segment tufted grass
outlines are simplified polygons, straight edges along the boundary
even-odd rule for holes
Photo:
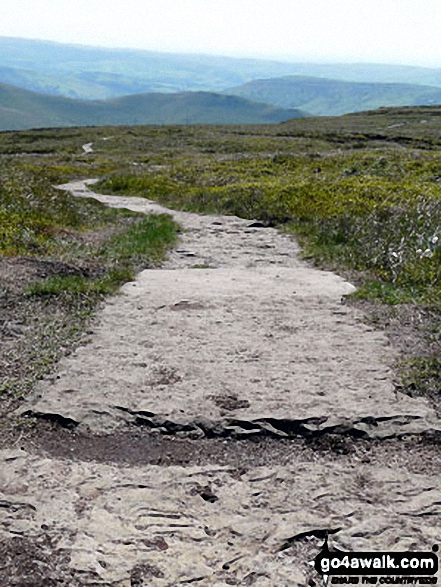
[[[116,251],[126,237],[120,236],[138,222],[134,215],[104,208],[90,201],[75,202],[49,186],[77,178],[94,177],[102,179],[95,191],[155,199],[171,207],[202,212],[218,212],[256,219],[294,233],[302,245],[304,256],[321,267],[330,268],[350,277],[359,286],[353,303],[371,304],[382,317],[377,326],[388,330],[391,320],[385,318],[387,309],[398,312],[415,342],[407,352],[402,378],[409,377],[420,389],[440,389],[439,374],[430,361],[440,353],[441,257],[441,108],[387,109],[338,118],[302,119],[280,125],[244,126],[133,127],[42,130],[0,134],[0,255],[60,260],[67,275],[48,275],[42,290],[27,298],[36,300],[99,297],[107,286],[106,272],[119,268],[129,276],[141,265],[159,260],[145,256],[135,245],[131,252]],[[80,145],[93,141],[94,154],[84,155]],[[60,294],[46,294],[52,289]]]

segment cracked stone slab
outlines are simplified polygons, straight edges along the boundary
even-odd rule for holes
[[[333,545],[344,550],[377,551],[429,550],[441,537],[441,478],[408,472],[400,467],[372,465],[299,462],[296,466],[251,468],[246,473],[224,467],[124,467],[36,457],[20,450],[0,451],[0,538],[23,536],[37,540],[44,529],[58,549],[69,552],[71,571],[99,578],[99,583],[129,587],[133,569],[147,565],[156,572],[146,585],[171,587],[198,579],[201,585],[247,584],[244,579],[255,573],[256,585],[303,586],[310,556],[315,556],[323,540],[310,541],[314,537],[330,531]],[[422,523],[429,515],[431,523]]]
[[[20,411],[101,432],[132,424],[169,431],[214,435],[274,434],[283,436],[340,433],[361,437],[381,438],[440,431],[439,421],[425,400],[408,397],[394,390],[390,366],[396,358],[384,334],[363,324],[361,316],[341,301],[356,288],[335,274],[314,268],[299,260],[297,242],[272,228],[250,228],[250,222],[234,217],[202,215],[171,211],[145,199],[94,195],[83,181],[61,186],[77,196],[94,197],[106,204],[146,212],[170,212],[184,229],[178,249],[172,253],[164,268],[142,271],[135,282],[126,284],[101,312],[89,341],[60,363],[57,375],[39,384],[34,395]]]
[[[390,369],[395,356],[383,334],[366,326],[357,312],[342,303],[342,297],[355,288],[332,273],[317,271],[299,260],[297,243],[285,234],[232,217],[171,213],[185,229],[178,251],[172,253],[164,269],[144,271],[102,310],[87,341],[61,363],[56,374],[39,385],[22,411],[99,432],[136,424],[173,433],[307,435],[329,432],[372,437],[399,436],[439,429],[439,422],[425,401],[408,398],[394,391]],[[46,457],[21,450],[0,450],[0,541],[32,540],[49,560],[64,552],[63,564],[70,565],[63,584],[120,587],[172,587],[194,583],[204,587],[226,585],[297,587],[307,585],[312,572],[308,563],[317,553],[329,532],[332,546],[351,551],[429,550],[441,537],[441,475],[408,472],[403,463],[369,461],[365,463],[354,456],[327,461],[294,459],[287,467],[273,464],[240,470],[226,466],[120,466]],[[94,196],[84,181],[64,187],[79,197],[96,197],[106,204],[162,214],[165,209],[143,199]]]

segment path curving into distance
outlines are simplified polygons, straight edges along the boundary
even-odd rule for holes
[[[87,143],[82,146],[83,152],[84,155],[89,154],[94,152],[93,145],[93,143]]]
[[[60,362],[56,375],[40,383],[20,412],[28,416],[55,420],[74,427],[76,434],[118,435],[135,428],[143,432],[188,437],[203,443],[210,437],[242,442],[249,437],[280,439],[295,437],[311,439],[332,435],[370,440],[397,440],[441,432],[438,417],[424,400],[406,397],[394,389],[390,367],[396,355],[383,334],[364,324],[361,314],[344,303],[344,296],[353,292],[354,287],[333,273],[317,270],[299,259],[297,243],[289,236],[240,218],[173,212],[145,199],[96,195],[90,190],[91,180],[59,186],[77,197],[93,197],[108,205],[148,213],[171,213],[184,229],[178,246],[161,269],[145,270],[102,308],[89,341]],[[69,552],[71,573],[81,572],[86,586],[99,576],[100,584],[170,586],[183,584],[281,586],[303,585],[308,573],[309,540],[331,531],[335,544],[346,550],[429,548],[441,535],[441,476],[433,471],[412,473],[404,462],[362,462],[349,456],[330,460],[296,457],[286,466],[272,461],[240,470],[224,465],[185,466],[122,465],[16,450],[0,452],[3,491],[0,498],[10,505],[0,509],[3,536],[23,535],[38,539],[43,526],[58,546]]]
[[[171,211],[144,199],[94,195],[101,203],[147,213],[170,212],[185,229],[179,246],[161,269],[143,271],[135,282],[126,284],[101,313],[92,341],[61,362],[58,379],[38,386],[37,397],[26,409],[39,414],[56,414],[80,427],[102,432],[143,420],[150,427],[192,430],[205,434],[302,434],[343,433],[369,437],[389,437],[429,430],[438,424],[430,408],[421,400],[412,399],[394,390],[389,367],[395,356],[383,334],[363,324],[361,315],[342,303],[342,297],[356,289],[333,273],[320,271],[299,260],[296,241],[272,228],[254,227],[252,222],[234,217],[208,216]],[[76,196],[93,196],[83,181],[63,186]]]

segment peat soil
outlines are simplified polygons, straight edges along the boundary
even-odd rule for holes
[[[417,337],[405,320],[392,319],[392,340],[346,297],[355,289],[343,279],[311,267],[299,259],[296,241],[272,228],[232,217],[206,216],[170,211],[185,230],[180,243],[162,269],[144,271],[101,309],[83,339],[74,344],[52,373],[39,383],[27,399],[4,406],[0,445],[0,586],[105,585],[111,586],[240,585],[273,586],[322,585],[322,580],[307,562],[317,555],[327,534],[331,545],[346,550],[429,550],[441,540],[440,422],[436,405],[424,398],[410,398],[397,387],[392,366],[400,356],[400,325],[415,346]],[[165,209],[147,200],[95,195],[83,181],[65,186],[74,196],[95,197],[109,205],[156,213]],[[2,275],[19,289],[46,269],[26,261],[11,261],[2,265]],[[30,324],[5,312],[2,326],[6,340],[15,340]]]

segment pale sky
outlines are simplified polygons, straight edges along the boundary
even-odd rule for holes
[[[99,46],[147,49],[163,51],[259,57],[299,60],[392,63],[423,65],[441,68],[441,0],[0,0],[0,35],[51,40],[63,42]]]

